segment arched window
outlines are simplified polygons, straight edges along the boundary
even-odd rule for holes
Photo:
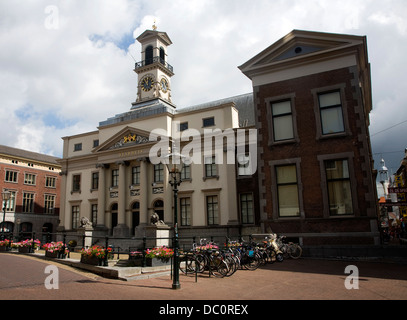
[[[154,210],[158,215],[160,220],[164,221],[164,202],[161,200],[156,200],[154,203],[153,208],[154,206]]]
[[[145,53],[145,65],[148,65],[153,63],[153,48],[151,45],[147,47]]]
[[[163,64],[165,64],[165,52],[164,48],[160,47],[160,62]]]
[[[1,222],[0,225],[0,231],[6,233],[12,233],[14,229],[14,223],[7,221],[3,222]],[[30,233],[32,230],[31,228]]]

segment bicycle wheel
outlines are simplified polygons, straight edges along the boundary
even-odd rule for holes
[[[293,259],[297,259],[301,257],[302,253],[302,249],[300,245],[292,243],[289,247],[289,248],[288,252],[290,257]]]
[[[199,266],[196,259],[195,260],[195,256],[190,255],[186,255],[181,261],[179,265],[179,268],[181,272],[188,275],[189,274],[194,274],[199,268]]]
[[[261,260],[260,256],[256,253],[251,257],[250,258],[246,252],[246,256],[244,260],[245,261],[244,266],[247,270],[249,270],[253,271],[257,269],[260,266]]]
[[[196,269],[198,273],[202,273],[205,271],[206,263],[207,265],[206,258],[203,254],[196,254],[195,258],[196,264]]]
[[[284,258],[282,253],[280,252],[278,253],[276,253],[276,261],[279,262],[283,262]]]
[[[217,256],[218,257],[211,257],[210,260],[210,265],[209,272],[215,276],[221,278],[227,275],[229,271],[228,265],[226,263],[221,257]]]
[[[234,274],[238,268],[238,264],[234,257],[230,256],[226,256],[224,261],[225,261],[228,267],[228,274],[227,272],[226,276],[230,276]]]

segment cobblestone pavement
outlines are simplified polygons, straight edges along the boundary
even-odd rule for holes
[[[50,261],[39,260],[35,258],[4,253],[0,255],[0,300],[30,299],[75,300],[97,300],[101,299],[116,300],[268,300],[380,300],[407,300],[407,269],[405,264],[359,261],[338,261],[305,259],[285,261],[264,266],[255,271],[239,270],[232,276],[220,279],[201,274],[196,281],[194,276],[180,275],[181,290],[172,290],[172,281],[169,276],[133,281],[127,281],[107,279]],[[45,282],[50,273],[45,273],[45,267],[51,264],[58,267],[58,289],[46,289]],[[350,265],[356,266],[358,273],[358,289],[347,290],[345,283],[355,285],[355,281],[349,281],[349,277],[357,275],[354,271],[345,273],[345,268]]]

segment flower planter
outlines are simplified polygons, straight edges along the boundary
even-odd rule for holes
[[[7,246],[0,246],[0,252],[6,252],[7,250]]]
[[[99,258],[95,256],[90,256],[81,254],[81,261],[79,262],[86,264],[97,266],[99,265]]]
[[[146,257],[146,267],[150,267],[165,266],[170,264],[171,260],[172,259],[168,259],[150,258]],[[137,266],[142,266],[143,258],[142,256],[138,256],[134,257],[135,256],[129,256],[129,260],[132,265]]]
[[[29,253],[31,251],[31,247],[19,247],[18,250],[19,253]]]
[[[59,252],[57,251],[49,252],[51,251],[46,251],[45,256],[45,257],[52,258],[58,258],[58,256]]]
[[[152,258],[146,258],[146,266],[150,267],[163,266],[169,265],[170,261],[170,259],[166,259]]]

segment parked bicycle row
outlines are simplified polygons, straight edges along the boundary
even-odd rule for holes
[[[302,249],[300,245],[292,242],[286,242],[286,236],[277,237],[275,234],[271,234],[260,243],[252,241],[246,242],[228,241],[222,250],[216,243],[210,242],[206,242],[206,239],[202,239],[199,245],[194,243],[191,251],[183,251],[181,254],[180,270],[185,274],[194,274],[208,272],[210,276],[220,277],[231,276],[239,269],[254,270],[267,263],[282,262],[286,256],[297,260],[302,255]]]

